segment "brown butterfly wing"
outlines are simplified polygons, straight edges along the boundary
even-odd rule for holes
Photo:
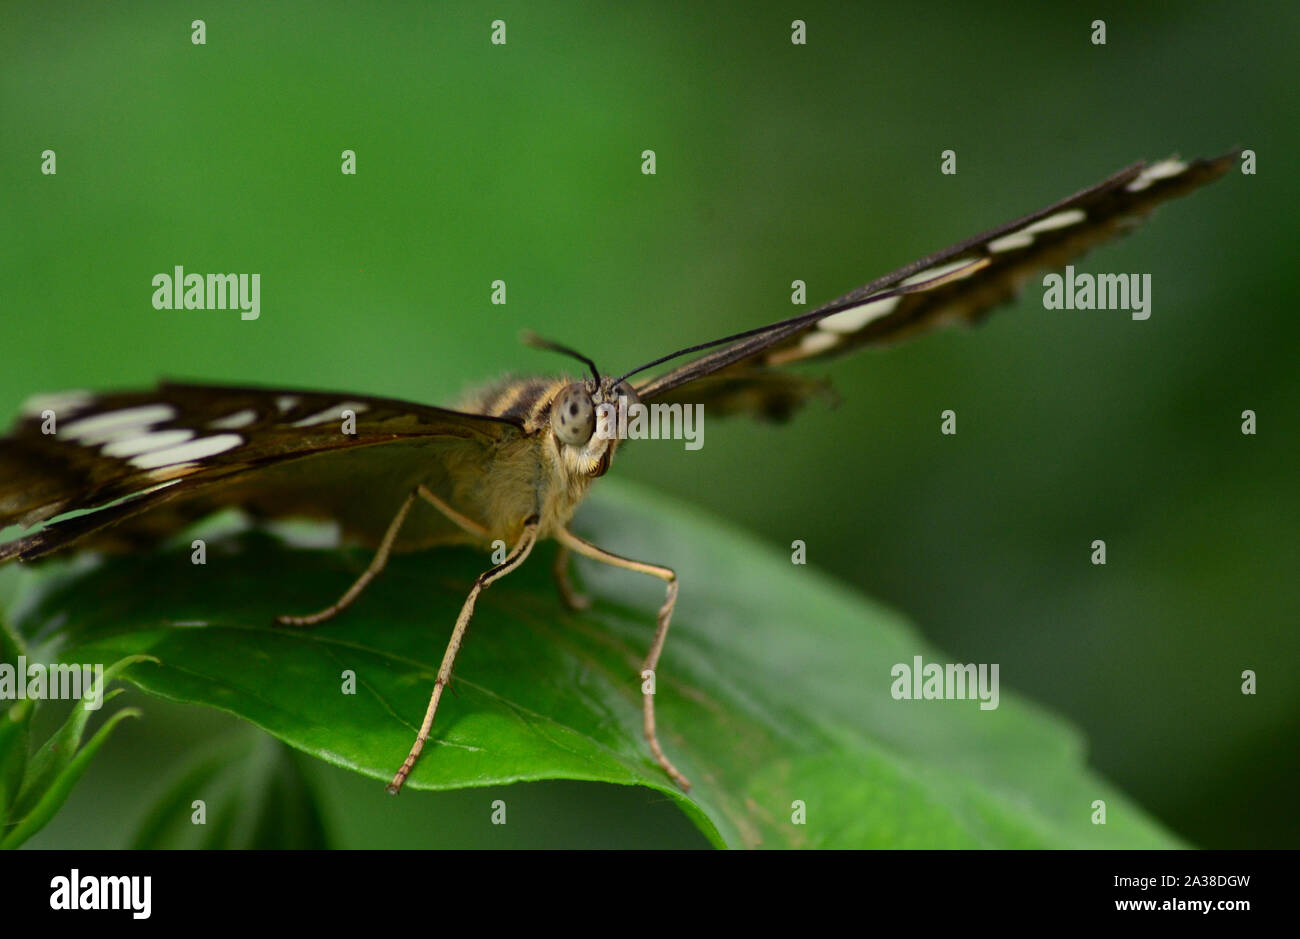
[[[1172,159],[1151,165],[1136,163],[1097,184],[1036,212],[964,241],[883,276],[811,312],[747,332],[697,358],[636,386],[642,400],[700,401],[724,414],[744,410],[757,414],[786,413],[817,388],[815,384],[799,386],[772,380],[769,367],[842,355],[866,345],[895,341],[953,322],[973,323],[1016,296],[1035,273],[1062,265],[1099,244],[1131,230],[1160,203],[1204,185],[1227,172],[1240,151],[1215,158],[1184,163]],[[755,389],[766,383],[772,394],[756,394]]]
[[[828,380],[742,362],[654,395],[653,402],[664,404],[701,404],[710,418],[724,417],[741,414],[779,423],[789,420],[811,397],[820,396],[832,403],[837,403],[838,399]]]
[[[407,494],[421,481],[447,496],[455,481],[484,471],[499,448],[523,437],[523,427],[511,421],[370,396],[269,389],[165,383],[155,390],[97,395],[61,395],[31,402],[9,436],[0,440],[0,528],[13,524],[27,526],[72,512],[93,511],[51,523],[34,533],[0,545],[0,560],[35,558],[77,542],[86,547],[123,547],[149,542],[217,509],[236,506],[262,517],[303,516],[336,519],[355,540],[374,544]],[[401,548],[456,539],[461,532],[426,505],[404,525]],[[352,413],[355,427],[345,423],[344,410]]]

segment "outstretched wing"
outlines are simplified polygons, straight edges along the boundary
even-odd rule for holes
[[[841,355],[865,345],[899,340],[953,322],[975,323],[997,306],[1013,299],[1030,278],[1044,269],[1058,267],[1103,242],[1133,229],[1161,202],[1190,191],[1221,176],[1232,166],[1239,150],[1216,158],[1183,162],[1171,159],[1152,164],[1136,163],[1097,184],[1031,214],[961,242],[868,283],[808,313],[694,348],[712,350],[636,387],[641,400],[700,401],[722,414],[741,410],[782,417],[818,388],[817,383],[781,377],[769,367]]]
[[[96,395],[75,391],[31,400],[8,437],[0,439],[0,529],[15,524],[25,527],[71,513],[79,513],[0,546],[0,560],[35,558],[77,541],[102,548],[149,541],[222,507],[241,507],[263,517],[303,516],[339,519],[344,531],[360,541],[375,543],[403,499],[418,481],[447,492],[455,476],[484,468],[496,448],[524,434],[518,422],[375,397],[289,390],[164,383],[154,390]],[[429,543],[449,537],[448,523],[426,506],[403,530],[407,543]]]

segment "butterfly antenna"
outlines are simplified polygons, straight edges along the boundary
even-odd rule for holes
[[[592,360],[571,348],[544,338],[530,330],[523,330],[520,335],[520,341],[526,345],[536,348],[557,352],[574,358],[584,363],[590,370],[598,386],[600,385],[601,379],[598,369]]]

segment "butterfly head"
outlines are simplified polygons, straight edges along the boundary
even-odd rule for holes
[[[553,400],[550,410],[550,428],[559,454],[566,467],[579,474],[592,477],[602,476],[608,470],[621,433],[627,426],[629,408],[640,402],[630,383],[603,375],[598,382],[594,379],[572,382],[564,386]]]
[[[631,407],[640,403],[637,393],[626,379],[602,375],[593,361],[570,347],[546,339],[526,330],[520,337],[525,344],[570,356],[584,363],[592,373],[590,379],[565,383],[551,399],[548,414],[550,443],[569,478],[595,478],[607,473],[619,440],[626,431]]]

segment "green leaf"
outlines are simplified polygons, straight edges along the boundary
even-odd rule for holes
[[[673,798],[715,844],[733,846],[920,847],[1170,847],[1178,842],[1086,767],[1079,733],[1003,688],[996,710],[983,710],[973,700],[899,701],[890,696],[894,663],[950,662],[900,617],[805,566],[792,564],[784,547],[761,544],[691,510],[638,490],[603,482],[574,525],[580,533],[621,554],[671,565],[680,572],[681,592],[657,681],[658,723],[665,750],[695,785],[688,794],[676,789],[652,760],[641,733],[639,672],[663,593],[659,581],[583,561],[578,570],[595,604],[582,615],[561,608],[550,575],[551,545],[482,596],[430,739],[402,798],[419,798],[413,791],[562,778],[653,787]],[[310,612],[334,600],[367,564],[367,552],[297,549],[256,531],[210,545],[205,566],[193,566],[187,548],[109,561],[88,573],[49,573],[20,623],[29,634],[58,618],[68,658],[93,661],[146,652],[163,661],[158,668],[132,670],[127,678],[149,693],[229,710],[305,753],[387,783],[413,741],[452,625],[473,579],[489,562],[466,548],[397,556],[350,611],[312,630],[273,627],[273,614]],[[1107,824],[1091,824],[1095,800],[1106,802]],[[796,801],[805,805],[805,824],[791,823]],[[342,693],[348,672],[356,675],[356,693]]]
[[[85,704],[98,701],[96,710],[122,690],[105,693],[108,684],[128,667],[143,661],[158,661],[147,655],[128,655],[107,667],[76,702],[62,725],[29,760],[26,754],[32,700],[22,700],[11,711],[22,712],[23,732],[16,735],[0,725],[0,767],[4,772],[5,789],[0,796],[16,790],[16,798],[0,802],[5,811],[0,817],[4,821],[0,848],[15,848],[46,824],[62,805],[96,752],[120,720],[127,716],[139,716],[139,710],[125,709],[110,717],[84,749],[79,750],[91,709]],[[21,648],[21,642],[13,641],[9,648]],[[20,768],[16,776],[13,771],[15,765]]]
[[[142,821],[131,846],[138,849],[174,848],[245,849],[327,848],[328,840],[317,800],[298,766],[296,753],[270,736],[251,730],[235,738],[222,740],[198,754],[173,779]],[[197,801],[202,801],[202,824],[196,823]]]
[[[110,716],[88,742],[63,769],[43,793],[33,809],[0,839],[0,849],[16,848],[46,825],[66,800],[72,789],[84,773],[90,762],[120,721],[128,717],[140,717],[140,710],[126,707]]]
[[[4,830],[12,806],[22,785],[23,774],[25,769],[30,736],[30,720],[33,709],[30,702],[23,700],[15,703],[0,714],[0,831]]]
[[[3,831],[10,809],[19,792],[26,767],[30,733],[30,721],[34,709],[31,700],[23,699],[7,705],[0,715],[0,831]],[[20,655],[24,654],[25,648],[20,638],[12,631],[4,617],[0,615],[0,663],[16,667]]]
[[[72,708],[64,723],[28,761],[20,791],[11,813],[13,820],[21,819],[36,806],[46,792],[73,761],[78,751],[92,710],[83,705],[102,695],[100,706],[117,695],[121,689],[106,693],[107,686],[127,668],[140,662],[158,660],[146,655],[128,655],[104,669],[102,675]]]

